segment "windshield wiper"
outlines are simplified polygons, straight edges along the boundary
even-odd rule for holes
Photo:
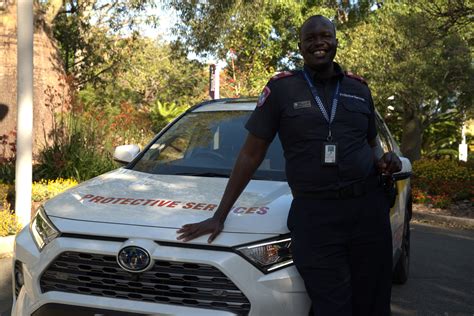
[[[175,175],[197,176],[204,177],[215,177],[228,178],[231,176],[230,175],[226,173],[206,172],[183,172],[181,173],[172,173]],[[260,176],[255,176],[255,175],[250,179],[255,180],[264,180],[271,181],[274,180],[270,177]]]
[[[229,174],[225,173],[207,172],[185,172],[181,173],[173,173],[176,175],[183,175],[192,176],[209,177],[215,177],[228,178],[229,176]]]

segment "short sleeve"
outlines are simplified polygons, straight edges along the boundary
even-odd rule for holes
[[[374,139],[377,135],[376,125],[375,120],[375,109],[372,97],[369,90],[369,105],[371,113],[370,113],[369,117],[369,121],[367,133],[367,140],[370,141]]]
[[[280,118],[280,110],[275,86],[274,82],[269,81],[264,88],[258,99],[257,105],[246,124],[245,127],[249,132],[255,136],[266,140],[270,142],[272,141],[278,131]]]

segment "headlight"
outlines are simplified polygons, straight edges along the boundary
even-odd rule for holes
[[[247,259],[264,273],[268,273],[293,264],[292,256],[290,248],[291,244],[291,238],[285,236],[278,239],[240,247],[236,249],[241,255]]]
[[[39,249],[42,250],[45,245],[46,245],[59,236],[60,232],[52,223],[47,216],[45,212],[43,207],[41,206],[32,221],[30,226],[30,230],[33,237]]]

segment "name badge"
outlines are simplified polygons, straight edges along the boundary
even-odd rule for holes
[[[334,166],[337,165],[337,143],[333,142],[324,142],[323,144],[322,161],[322,165],[330,166]]]
[[[309,108],[311,107],[311,101],[307,100],[308,101],[302,101],[293,103],[293,107],[296,111],[296,109]]]

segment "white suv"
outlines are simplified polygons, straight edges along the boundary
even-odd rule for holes
[[[307,315],[310,303],[302,281],[292,262],[289,233],[286,222],[292,196],[286,181],[282,149],[278,137],[271,145],[265,159],[229,214],[223,231],[211,245],[207,243],[207,235],[185,243],[176,240],[177,230],[184,224],[203,220],[211,216],[218,205],[233,165],[246,134],[244,125],[256,103],[256,99],[225,99],[202,103],[189,110],[170,124],[142,151],[132,145],[118,147],[114,156],[128,165],[85,182],[48,201],[39,210],[29,226],[16,237],[13,279],[14,300],[13,315],[69,315],[274,315]],[[394,252],[394,281],[405,282],[408,273],[410,200],[410,182],[411,164],[402,157],[403,169],[396,176],[397,199],[391,212]],[[400,152],[379,116],[377,121],[382,149]]]

